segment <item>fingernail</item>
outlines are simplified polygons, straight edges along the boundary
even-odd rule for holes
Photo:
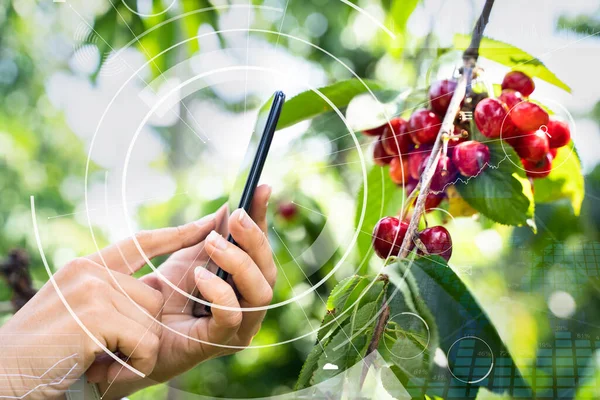
[[[199,266],[195,268],[194,273],[197,279],[206,280],[213,279],[216,275],[211,272],[205,268],[200,266]]]
[[[209,235],[207,239],[213,246],[220,250],[225,250],[227,246],[227,241],[220,235],[216,232],[212,231]]]
[[[196,225],[199,226],[204,226],[211,222],[215,219],[215,213],[214,213],[207,215],[196,221],[195,222]]]
[[[241,224],[244,228],[248,229],[252,227],[252,222],[245,210],[241,209],[240,210],[240,211],[238,219]]]

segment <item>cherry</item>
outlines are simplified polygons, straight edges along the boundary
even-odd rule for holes
[[[550,153],[552,155],[553,159],[556,158],[558,149],[554,148],[550,148],[549,154]]]
[[[506,105],[509,111],[519,103],[523,101],[523,97],[521,93],[515,90],[509,89],[504,89],[498,98],[502,102]]]
[[[418,145],[421,144],[431,144],[435,142],[441,126],[441,120],[432,112],[426,109],[421,109],[414,112],[409,119],[409,127],[410,135],[414,143]]]
[[[381,136],[384,132],[384,130],[387,125],[388,124],[385,124],[375,128],[369,129],[362,131],[363,134],[367,136]]]
[[[391,130],[389,125],[386,125],[381,139],[382,141],[383,147],[388,155],[396,156],[403,155],[408,153],[412,144],[410,137],[407,132],[408,130],[408,122],[401,118],[397,117],[390,120]]]
[[[533,178],[544,178],[548,176],[552,170],[553,156],[549,151],[542,160],[537,162],[530,161],[523,159],[521,161],[528,177]]]
[[[549,122],[549,117],[547,112],[537,104],[530,102],[521,102],[512,109],[510,113],[510,117],[515,126],[522,131],[526,132],[538,130],[543,125],[547,125]]]
[[[515,90],[519,92],[524,96],[528,96],[535,90],[535,85],[532,79],[528,76],[522,72],[518,71],[511,71],[505,75],[502,84],[502,89],[511,89]]]
[[[393,182],[398,185],[402,185],[409,180],[408,165],[407,158],[394,157],[390,163],[390,167],[389,174]]]
[[[429,90],[429,97],[432,110],[438,115],[445,115],[449,105],[457,84],[456,80],[449,80],[447,79],[434,82],[431,86]]]
[[[409,154],[408,159],[408,171],[411,178],[415,180],[419,180],[421,175],[421,166],[424,160],[429,157],[431,150],[430,146],[420,146],[419,148]]]
[[[452,254],[452,241],[449,233],[443,226],[437,226],[425,229],[419,233],[419,238],[424,245],[430,255],[438,255],[442,257],[448,262]],[[418,254],[424,254],[419,248]]]
[[[372,242],[375,252],[380,258],[385,259],[390,256],[396,256],[400,253],[401,246],[407,231],[409,224],[405,222],[400,222],[398,218],[392,217],[383,217],[376,225],[373,232],[373,240]]]
[[[435,192],[439,192],[443,191],[445,187],[449,184],[454,181],[458,173],[456,167],[452,161],[448,156],[440,155],[430,186],[431,190]],[[424,159],[420,167],[420,175],[424,172],[426,167],[429,160],[429,156],[425,159]]]
[[[550,149],[549,146],[549,142],[546,133],[541,130],[538,130],[534,132],[525,133],[525,136],[520,137],[516,142],[514,149],[521,158],[533,162],[537,162],[542,161]]]
[[[452,160],[461,175],[468,177],[476,176],[484,169],[486,168],[490,158],[490,152],[488,147],[482,143],[475,141],[467,141],[455,146],[452,153]]]
[[[468,132],[459,127],[459,126],[454,125],[453,135],[457,137],[450,138],[448,144],[448,148],[450,149],[461,143],[462,143],[468,140]],[[464,130],[467,134],[466,136],[461,136]]]
[[[373,149],[373,160],[376,165],[383,166],[390,163],[394,157],[387,154],[383,146],[381,139],[380,138],[375,141]]]
[[[563,147],[569,143],[571,139],[570,129],[568,123],[552,118],[548,121],[548,128],[549,144],[552,149]]]
[[[291,202],[283,202],[278,205],[278,212],[281,217],[287,221],[288,221],[292,220],[297,214],[298,209],[297,208],[296,204],[295,204]]]
[[[426,212],[432,211],[432,209],[437,208],[440,204],[446,197],[445,193],[434,193],[432,192],[427,195],[425,202],[424,208]]]
[[[404,188],[406,196],[407,197],[414,191],[417,186],[419,181],[414,179],[409,179],[409,181],[405,183]]]
[[[496,138],[500,136],[503,124],[507,115],[507,107],[500,100],[489,98],[487,98],[480,101],[475,108],[474,119],[477,126],[483,135],[489,138]]]

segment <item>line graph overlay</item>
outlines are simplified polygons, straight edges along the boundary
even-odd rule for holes
[[[45,398],[66,391],[73,392],[78,391],[77,387],[69,388],[83,372],[82,348],[83,344],[82,336],[78,334],[31,334],[20,333],[16,334],[0,334],[0,399],[12,399]]]

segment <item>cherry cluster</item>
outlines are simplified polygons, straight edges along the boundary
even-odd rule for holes
[[[513,147],[520,158],[527,175],[531,178],[542,178],[548,176],[552,169],[552,163],[556,155],[557,149],[567,145],[571,139],[569,125],[565,122],[552,117],[538,104],[529,100],[528,96],[534,91],[535,87],[533,80],[523,72],[513,71],[505,75],[502,85],[502,92],[498,98],[487,98],[480,101],[477,105],[474,112],[474,119],[478,128],[485,137],[492,139],[500,138]]]
[[[456,117],[453,132],[444,138],[445,143],[444,150],[438,160],[425,203],[425,211],[436,208],[447,197],[445,191],[460,175],[467,178],[476,176],[487,168],[490,158],[490,150],[485,144],[471,138],[469,118],[463,118],[469,112],[473,113],[474,121],[481,134],[492,141],[503,140],[514,148],[530,178],[542,178],[550,173],[557,149],[570,143],[570,133],[568,124],[552,117],[539,105],[528,98],[535,88],[533,80],[523,72],[511,71],[503,78],[501,95],[496,99],[483,94],[471,94],[461,105],[461,112]],[[432,148],[436,140],[457,84],[456,80],[449,79],[434,82],[429,89],[429,107],[415,110],[408,120],[398,117],[392,118],[389,123],[362,133],[376,138],[373,149],[374,162],[381,166],[389,164],[389,174],[392,181],[405,189],[407,196],[414,191],[428,163]],[[409,224],[394,217],[385,217],[376,224],[373,235],[373,244],[376,253],[382,258],[398,255]],[[422,253],[425,248],[429,254],[437,254],[449,260],[453,243],[448,232],[444,227],[437,226],[422,230],[414,241],[420,240],[417,253]]]

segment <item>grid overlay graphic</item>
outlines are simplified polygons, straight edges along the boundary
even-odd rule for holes
[[[490,357],[482,355],[475,350],[477,339],[464,339],[456,344],[457,350],[452,352],[454,356],[450,361],[453,373],[462,380],[455,379],[451,374],[435,374],[429,379],[414,377],[407,382],[406,389],[415,398],[421,398],[424,394],[450,399],[468,399],[475,398],[480,387],[484,387],[497,393],[503,392],[516,399],[572,399],[575,395],[578,387],[600,388],[594,365],[595,354],[600,354],[600,336],[591,327],[588,333],[570,330],[564,326],[564,321],[550,316],[550,325],[554,330],[551,338],[539,344],[535,359],[521,359],[528,367],[518,370],[509,355],[504,350],[495,355],[493,371],[483,380],[475,384],[467,384],[460,380],[470,381],[485,376],[490,367]],[[591,279],[600,280],[600,243],[589,242],[570,245],[556,244],[545,249],[540,259],[532,260],[518,288],[525,291],[540,291],[548,294],[560,289],[577,296]],[[471,321],[466,311],[473,305],[468,304],[466,296],[461,296],[460,305],[465,308],[460,314],[466,318],[462,336],[475,335],[474,329],[478,322],[480,330],[482,321]],[[585,309],[581,313],[585,319]],[[519,379],[519,372],[524,379]]]

